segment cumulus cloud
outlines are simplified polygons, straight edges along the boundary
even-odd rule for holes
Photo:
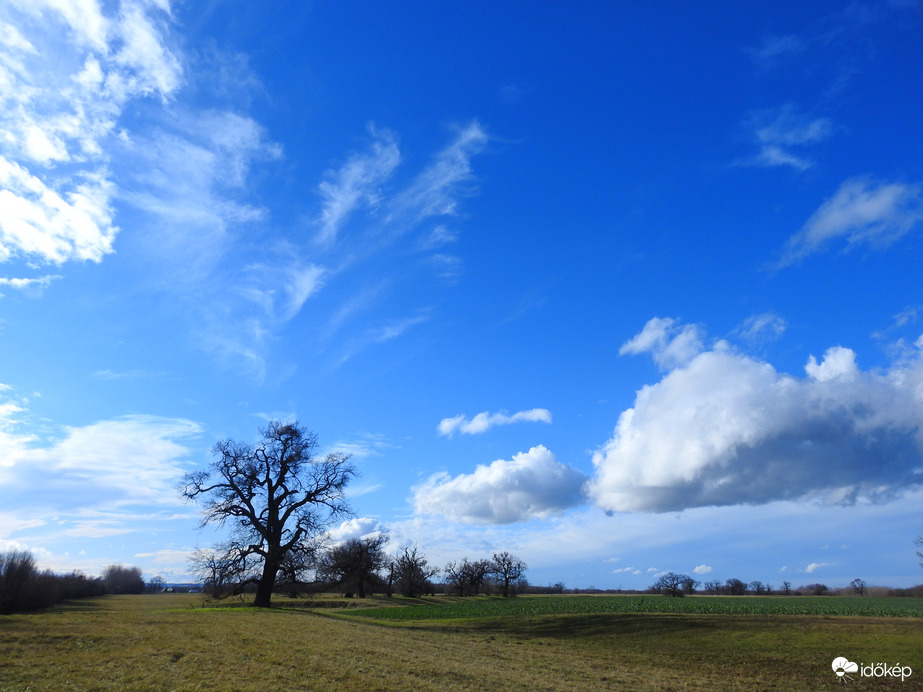
[[[655,317],[647,322],[641,332],[624,344],[619,351],[619,355],[649,353],[661,369],[668,369],[688,363],[703,350],[704,331],[696,325],[684,325],[674,318],[663,318]]]
[[[352,539],[360,539],[374,537],[380,535],[387,535],[388,531],[380,522],[374,519],[366,517],[356,517],[351,519],[342,521],[338,526],[331,529],[325,534],[325,539],[333,543],[340,543]]]
[[[710,573],[714,570],[711,566],[705,564],[701,564],[694,568],[693,571],[695,574],[702,575]]]
[[[499,425],[507,425],[520,422],[537,422],[552,423],[551,411],[543,408],[535,408],[511,414],[482,412],[469,419],[464,414],[442,419],[437,427],[438,432],[442,435],[451,437],[457,432],[464,434],[477,434],[485,432],[492,427]]]
[[[452,477],[444,472],[433,475],[423,483],[413,488],[414,509],[417,514],[438,514],[457,521],[476,524],[506,524],[554,515],[584,502],[583,486],[586,479],[582,473],[557,461],[554,454],[543,446],[539,445],[524,453],[515,454],[512,460],[497,460],[488,465],[478,465],[473,473]]]
[[[825,201],[798,232],[789,238],[777,267],[791,265],[839,240],[844,240],[848,247],[863,245],[882,247],[892,243],[911,230],[923,219],[923,184],[875,181],[867,179],[851,179],[844,182],[833,196]]]
[[[816,563],[817,562],[809,564],[804,571],[809,574],[814,572],[819,569],[826,567],[831,566],[831,563],[824,563],[826,562]]]
[[[923,480],[923,350],[898,362],[885,372],[861,371],[854,352],[844,347],[829,348],[820,361],[812,356],[806,364],[804,378],[777,372],[772,365],[733,351],[722,341],[672,369],[656,384],[645,386],[637,393],[634,406],[620,415],[613,437],[592,456],[597,473],[588,486],[590,496],[605,510],[662,512],[702,506],[759,503],[813,496],[835,503],[884,502]]]

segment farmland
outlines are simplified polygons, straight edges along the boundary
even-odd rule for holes
[[[923,599],[797,598],[736,598],[698,597],[670,599],[653,596],[572,596],[454,599],[343,599],[329,595],[309,600],[278,598],[273,609],[253,609],[244,602],[207,603],[200,595],[157,595],[93,598],[38,613],[0,617],[0,690],[408,690],[520,690],[676,689],[787,690],[836,689],[839,682],[829,664],[835,657],[908,665],[923,674],[920,644],[923,639]],[[862,679],[862,689],[919,689],[917,678],[910,681]],[[788,612],[774,602],[789,602]]]
[[[659,613],[713,615],[824,615],[923,618],[923,599],[832,597],[711,597],[668,598],[657,596],[575,596],[569,597],[551,596],[510,599],[479,599],[421,605],[403,608],[366,609],[359,612],[361,616],[389,620],[459,619],[485,617],[504,617],[522,615],[566,615],[600,613]]]

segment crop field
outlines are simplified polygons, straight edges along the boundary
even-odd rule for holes
[[[551,596],[508,599],[494,598],[471,599],[401,608],[364,609],[355,613],[360,616],[386,620],[456,619],[526,615],[561,615],[603,613],[654,613],[742,615],[822,615],[923,618],[923,599],[832,597],[740,597],[698,596],[682,598],[669,598],[657,596]]]
[[[849,688],[860,690],[923,690],[923,599],[795,598],[689,598],[573,596],[455,599],[343,599],[329,595],[310,600],[277,598],[272,609],[257,610],[241,602],[206,603],[201,595],[112,596],[76,602],[38,613],[0,616],[0,691],[49,690],[685,690],[792,690],[845,689],[831,667],[833,659],[845,655],[850,661],[909,666],[916,672],[909,679],[855,678]],[[790,602],[790,610],[774,609],[773,601]],[[659,610],[662,602],[685,612]]]

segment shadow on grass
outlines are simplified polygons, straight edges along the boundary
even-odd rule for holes
[[[683,615],[641,614],[615,614],[595,613],[587,614],[498,617],[472,620],[462,628],[468,631],[499,633],[517,637],[555,639],[595,638],[617,636],[639,638],[658,637],[683,633],[705,632],[720,629],[726,630],[731,626],[724,617],[699,617]]]

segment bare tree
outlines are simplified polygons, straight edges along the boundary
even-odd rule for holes
[[[755,581],[750,582],[749,587],[756,595],[762,595],[766,594],[770,590],[767,585],[762,582],[758,580],[753,580]]]
[[[459,564],[454,561],[447,564],[444,570],[447,584],[450,590],[460,596],[474,596],[479,594],[490,571],[490,563],[486,560],[480,560],[470,561],[465,557]]]
[[[387,541],[387,536],[379,535],[374,537],[359,539],[353,538],[329,549],[319,560],[318,573],[322,580],[330,581],[342,587],[348,597],[353,594],[363,598],[374,589],[383,586],[383,581],[379,573],[389,562],[384,550],[384,545]]]
[[[495,553],[490,564],[490,571],[495,577],[499,586],[502,597],[508,597],[516,595],[518,583],[523,580],[525,571],[528,567],[523,561],[511,555],[507,552],[499,553]]]
[[[917,546],[923,547],[923,536],[917,536],[914,541]],[[920,560],[920,565],[923,566],[923,551],[918,550],[916,553],[917,556]]]
[[[430,580],[439,573],[438,569],[429,566],[425,557],[419,552],[416,546],[411,547],[406,546],[401,548],[399,552],[392,560],[389,566],[389,595],[391,586],[395,587],[400,594],[407,597],[417,597],[428,591],[427,587],[431,587]]]
[[[747,588],[747,584],[736,578],[731,578],[725,581],[724,593],[731,595],[745,595]]]
[[[661,576],[650,588],[653,591],[671,597],[681,597],[685,594],[684,585],[690,581],[694,581],[687,575],[670,572]]]
[[[866,582],[860,578],[856,578],[850,582],[851,589],[856,595],[861,596],[865,596],[866,586]]]
[[[187,474],[179,491],[186,500],[203,500],[203,525],[214,523],[222,527],[227,521],[233,524],[232,538],[217,553],[217,564],[226,570],[219,581],[236,580],[239,584],[256,583],[255,607],[269,607],[276,580],[287,556],[303,556],[313,554],[317,535],[335,519],[351,513],[343,495],[347,484],[356,474],[347,454],[332,453],[321,459],[313,456],[317,445],[317,435],[298,425],[272,421],[262,432],[262,439],[256,446],[225,439],[214,447],[212,470],[218,477],[212,482],[210,472],[202,471]]]
[[[708,581],[703,584],[703,588],[705,589],[706,593],[713,594],[720,594],[723,589],[723,583],[719,580],[715,579],[715,580]]]
[[[681,585],[684,593],[687,594],[693,594],[695,590],[701,583],[691,577],[684,575],[685,578],[682,581]]]
[[[782,584],[782,588],[785,595],[790,595],[791,591],[791,582],[787,581],[783,581]]]

